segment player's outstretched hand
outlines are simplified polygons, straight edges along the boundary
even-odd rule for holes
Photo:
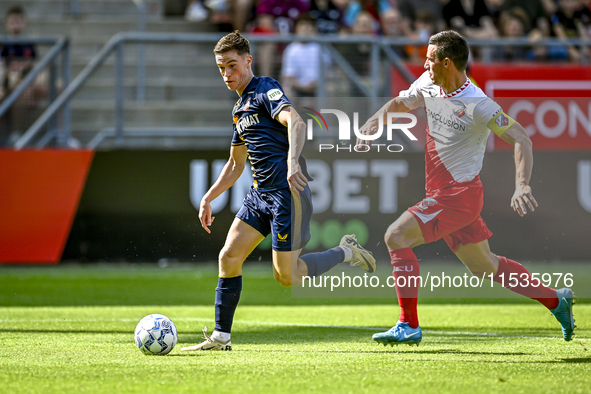
[[[210,204],[207,200],[202,200],[200,205],[199,216],[200,221],[203,228],[209,233],[212,233],[208,226],[211,226],[215,218],[212,214],[212,209]]]
[[[379,124],[379,118],[372,117],[366,121],[364,125],[359,129],[359,134],[364,135],[373,135],[378,132]],[[356,148],[358,149],[362,146],[369,144],[369,140],[364,140],[357,137],[356,144]]]
[[[303,174],[299,165],[300,164],[294,164],[296,165],[289,166],[287,179],[291,190],[294,192],[299,194],[300,191],[303,191],[308,182],[307,178]]]
[[[511,207],[522,217],[527,214],[528,211],[527,208],[533,212],[538,205],[537,202],[533,196],[531,188],[529,185],[518,185],[513,196],[511,200]]]

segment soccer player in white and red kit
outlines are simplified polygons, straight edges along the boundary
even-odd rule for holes
[[[483,186],[479,175],[490,130],[514,147],[516,171],[514,194],[510,206],[521,216],[538,206],[529,183],[533,164],[532,143],[522,126],[506,115],[498,104],[484,94],[466,75],[469,50],[466,40],[455,31],[443,31],[430,38],[424,72],[411,86],[385,105],[362,127],[361,134],[373,134],[379,124],[380,117],[385,120],[387,112],[407,112],[420,107],[426,110],[428,121],[425,150],[426,168],[426,198],[403,213],[386,231],[385,241],[389,249],[397,285],[397,295],[401,310],[399,321],[388,331],[372,335],[375,341],[385,344],[405,343],[418,345],[422,338],[417,312],[418,287],[408,285],[416,282],[397,278],[420,275],[418,260],[411,248],[443,238],[451,249],[473,274],[479,277],[494,275],[493,280],[518,293],[538,301],[548,308],[561,324],[565,341],[570,341],[575,327],[572,312],[574,294],[570,288],[555,290],[545,286],[536,279],[519,263],[491,252],[488,241],[492,234],[480,215],[483,204]],[[397,283],[407,283],[404,288]],[[516,284],[510,277],[518,279]]]

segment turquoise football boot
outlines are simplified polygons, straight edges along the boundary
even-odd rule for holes
[[[372,340],[385,345],[389,344],[392,346],[395,344],[407,344],[412,346],[413,344],[418,346],[422,339],[422,331],[420,327],[415,328],[411,328],[408,323],[398,321],[396,325],[387,331],[382,333],[377,333],[372,336]]]
[[[570,288],[563,288],[556,291],[556,293],[559,300],[559,305],[555,308],[550,310],[552,314],[562,326],[563,337],[565,341],[571,341],[574,334],[575,322],[573,315],[573,307],[575,295]]]

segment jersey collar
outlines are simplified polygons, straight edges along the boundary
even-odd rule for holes
[[[244,99],[248,94],[249,92],[252,93],[252,91],[258,83],[259,82],[259,78],[255,76],[253,76],[253,77],[243,92],[243,93],[240,98],[240,99]]]
[[[463,91],[471,84],[471,81],[468,77],[466,81],[459,89],[451,93],[445,94],[440,86],[440,91],[441,95],[445,98],[448,98],[453,97],[459,94]]]

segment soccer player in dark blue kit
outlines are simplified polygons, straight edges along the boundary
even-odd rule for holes
[[[215,312],[216,328],[210,337],[204,330],[205,341],[197,345],[183,348],[182,351],[219,350],[231,350],[231,326],[242,288],[242,266],[245,259],[268,234],[272,234],[274,278],[284,287],[300,284],[304,276],[314,277],[322,274],[342,262],[348,262],[353,266],[359,266],[369,272],[375,272],[375,260],[370,252],[360,246],[354,235],[344,235],[338,247],[319,253],[310,253],[300,257],[301,250],[310,239],[310,220],[312,213],[312,202],[305,159],[301,154],[305,139],[305,124],[294,109],[277,81],[268,77],[255,77],[252,71],[252,59],[249,41],[237,32],[224,36],[214,48],[215,59],[225,83],[230,90],[238,92],[239,98],[233,109],[234,131],[229,159],[218,178],[201,200],[199,216],[203,228],[209,233],[213,220],[211,202],[235,183],[242,173],[248,158],[253,172],[254,182],[231,226],[224,246],[219,255],[219,279],[216,291]]]

